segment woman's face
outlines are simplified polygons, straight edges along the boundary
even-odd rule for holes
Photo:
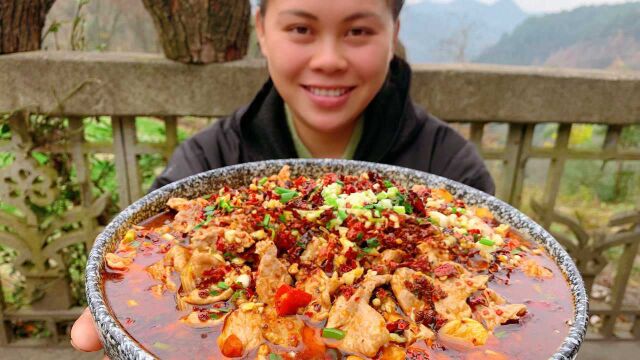
[[[350,125],[357,119],[382,86],[387,74],[397,35],[398,25],[386,0],[269,0],[266,14],[256,16],[256,27],[261,49],[268,62],[269,73],[278,91],[299,121],[312,130],[325,133],[337,132]]]

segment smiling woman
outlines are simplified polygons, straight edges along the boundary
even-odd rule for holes
[[[388,72],[398,31],[398,23],[386,1],[340,1],[340,6],[327,6],[327,1],[314,1],[270,0],[268,11],[258,13],[256,17],[256,29],[262,51],[267,60],[269,72],[276,88],[291,111],[296,131],[304,144],[312,153],[327,157],[340,157],[350,138],[361,114],[382,86]]]

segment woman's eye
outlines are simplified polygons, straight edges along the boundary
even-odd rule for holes
[[[300,35],[306,35],[310,33],[310,29],[308,27],[304,26],[294,26],[289,29],[289,31],[295,34]]]
[[[360,36],[372,34],[370,33],[372,32],[364,28],[352,28],[354,29],[350,29],[348,33],[348,36]]]

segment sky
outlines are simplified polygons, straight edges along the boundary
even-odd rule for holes
[[[610,4],[631,2],[635,2],[632,0],[514,0],[524,11],[533,13],[550,12],[557,12],[565,10],[569,10],[581,6],[589,5]],[[445,2],[443,3],[454,1],[452,0],[407,0],[407,3],[415,3],[424,1],[441,2]],[[493,3],[498,0],[476,0],[485,3]]]

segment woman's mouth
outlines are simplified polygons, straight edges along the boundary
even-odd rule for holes
[[[354,87],[327,87],[309,86],[304,85],[302,86],[310,96],[313,103],[322,108],[335,108],[344,105],[347,101],[351,92],[356,88]]]

